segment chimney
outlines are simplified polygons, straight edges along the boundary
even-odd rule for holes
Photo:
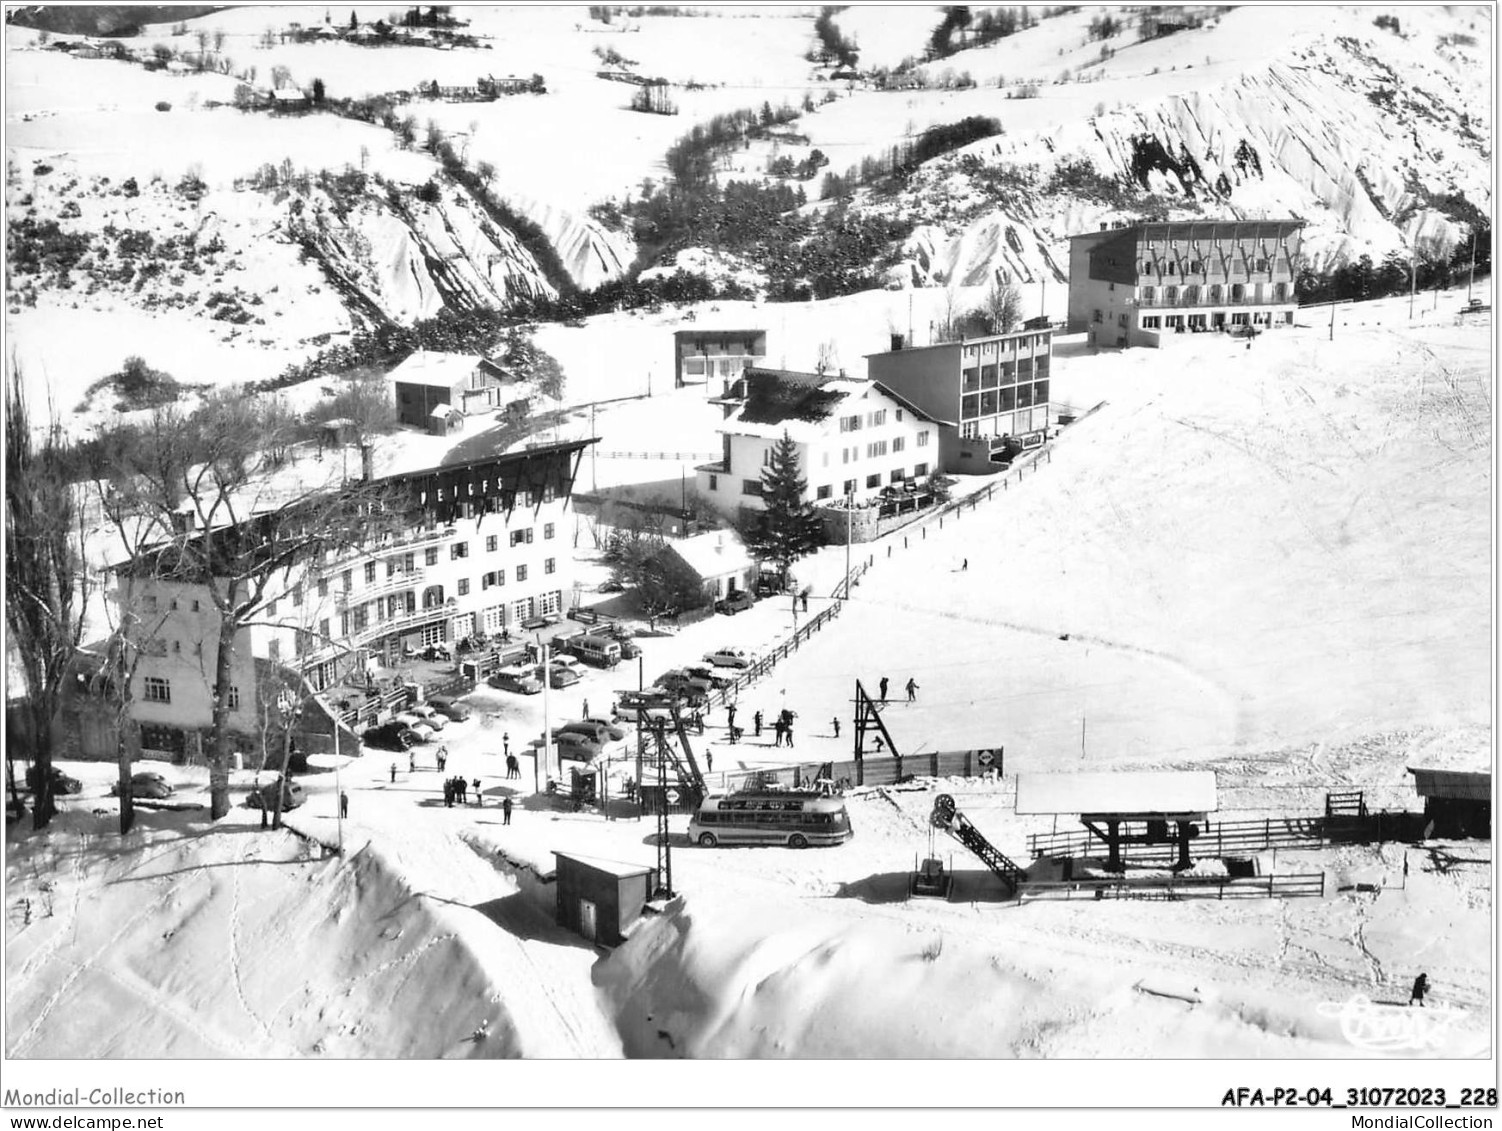
[[[890,347],[893,352],[899,351],[903,349],[905,344],[905,339],[903,334],[893,332],[890,336]]]

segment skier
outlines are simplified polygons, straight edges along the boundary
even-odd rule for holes
[[[1421,1008],[1424,1007],[1424,997],[1428,990],[1428,982],[1426,973],[1421,973],[1416,979],[1413,986],[1409,1004],[1410,1008],[1415,1000],[1416,1000]]]
[[[909,703],[914,702],[916,698],[916,692],[919,688],[914,679],[910,677],[905,686],[907,693]]]
[[[512,808],[513,804],[511,797],[508,795],[503,800],[502,808],[503,810],[503,825],[509,825],[511,821]]]

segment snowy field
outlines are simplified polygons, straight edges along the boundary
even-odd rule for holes
[[[1222,819],[1320,812],[1328,789],[1364,788],[1373,807],[1415,807],[1406,765],[1484,768],[1490,764],[1491,323],[1454,324],[1455,292],[1409,323],[1406,299],[1341,308],[1333,343],[1322,321],[1244,343],[1212,337],[1171,340],[1168,349],[1092,355],[1065,338],[1055,363],[1056,400],[1098,412],[1070,427],[1028,471],[991,479],[992,494],[957,519],[911,528],[863,550],[875,562],[838,619],[740,699],[741,718],[787,704],[799,713],[796,756],[752,735],[732,747],[719,711],[695,749],[713,754],[714,772],[848,756],[853,680],[918,680],[917,703],[891,703],[883,717],[902,752],[1006,746],[1006,779],[955,779],[850,796],[855,839],[836,850],[674,848],[673,885],[683,896],[605,961],[554,926],[537,875],[557,848],[652,864],[652,822],[562,811],[534,793],[530,758],[518,783],[501,775],[501,735],[517,750],[541,727],[541,701],[478,691],[479,716],[446,732],[451,771],[482,779],[484,806],[446,810],[429,749],[416,767],[378,751],[306,780],[311,800],[289,820],[307,839],[254,835],[255,813],[241,808],[213,831],[202,812],[150,815],[122,846],[112,831],[109,766],[71,766],[87,787],[48,834],[11,841],[7,864],[7,1053],[12,1056],[469,1057],[478,1056],[1344,1058],[1357,1055],[1333,1012],[1355,997],[1402,1005],[1415,970],[1426,969],[1449,1022],[1415,1058],[1490,1055],[1492,866],[1490,841],[1263,853],[1262,870],[1325,876],[1323,899],[1229,902],[1005,901],[977,860],[941,838],[937,849],[958,874],[955,903],[904,902],[905,876],[928,850],[926,818],[937,792],[948,792],[1002,851],[1026,861],[1026,835],[1054,824],[1012,813],[1016,772],[1191,768],[1217,771]],[[790,603],[770,602],[645,642],[644,679],[725,642],[764,650],[794,627]],[[709,443],[714,422],[688,391],[602,410],[600,433],[621,448]],[[634,663],[549,697],[550,718],[604,709],[612,690],[638,682]],[[292,985],[276,952],[293,927],[320,940]],[[841,549],[800,566],[820,603],[845,568]],[[427,1003],[410,1025],[372,1026],[370,1013],[409,999]],[[337,789],[351,793],[344,858],[323,858],[313,843],[338,841]],[[186,800],[207,802],[204,770],[170,768]],[[105,1000],[140,1015],[128,1039]],[[512,826],[502,827],[495,805],[508,792],[518,803]],[[629,741],[611,752],[614,774],[627,773]]]

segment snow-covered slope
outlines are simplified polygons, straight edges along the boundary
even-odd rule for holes
[[[1491,210],[1491,103],[1475,76],[1485,65],[1465,29],[1475,21],[1474,10],[1457,10],[1448,22],[1437,16],[1402,37],[1371,27],[1368,12],[1338,12],[1323,25],[1288,37],[1254,67],[1203,66],[1206,82],[1175,81],[1178,91],[1160,94],[1161,73],[1132,74],[1133,54],[1156,45],[1121,51],[1084,79],[1043,87],[1035,100],[974,92],[955,103],[955,112],[995,114],[1008,132],[927,164],[904,192],[873,205],[925,220],[907,247],[913,281],[983,284],[998,270],[1024,281],[1065,279],[1067,236],[1145,214],[1184,219],[1295,216],[1306,220],[1304,251],[1316,270],[1369,253],[1376,261],[1391,252],[1446,253],[1469,232],[1469,221]],[[1195,59],[1271,18],[1265,10],[1247,8],[1228,14],[1220,26],[1172,36],[1179,58]]]

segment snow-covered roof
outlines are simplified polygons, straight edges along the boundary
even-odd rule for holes
[[[632,863],[578,853],[554,850],[553,855],[560,860],[566,859],[608,874],[623,878],[652,873],[656,870],[654,865]]]
[[[712,531],[669,543],[668,547],[702,578],[711,578],[748,569],[753,563],[740,539],[731,531]]]
[[[462,415],[456,408],[448,404],[437,404],[430,411],[429,416],[433,418],[441,418],[446,419],[454,415]]]
[[[723,432],[773,439],[780,438],[785,431],[793,441],[808,443],[820,439],[828,429],[828,422],[844,413],[848,402],[875,390],[925,421],[935,419],[879,382],[831,375],[751,367],[733,385],[734,392],[725,399],[740,405],[721,426]]]
[[[280,89],[273,92],[273,97],[276,101],[283,102],[302,102],[307,100],[307,96],[301,90],[296,90]]]
[[[1416,792],[1422,797],[1450,800],[1466,800],[1485,801],[1491,799],[1491,776],[1489,772],[1467,772],[1408,767],[1408,772],[1414,775]]]
[[[459,383],[467,383],[481,360],[479,356],[417,350],[387,374],[388,381],[450,388]]]
[[[1141,817],[1214,812],[1218,807],[1215,773],[1207,771],[1120,771],[1052,774],[1034,773],[1018,775],[1015,811],[1020,815],[1080,814],[1085,815],[1121,814]]]

